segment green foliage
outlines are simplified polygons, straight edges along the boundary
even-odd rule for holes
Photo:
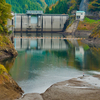
[[[49,8],[47,5],[46,9],[45,14],[49,14],[50,13]]]
[[[8,35],[12,34],[12,31],[10,31],[9,30]]]
[[[100,11],[100,0],[90,0],[89,7],[89,11]]]
[[[86,18],[85,16],[84,21],[80,21],[78,25],[77,30],[93,30],[100,22],[100,20],[96,20],[90,19],[87,17]]]
[[[91,23],[100,23],[100,20],[96,20],[90,19],[86,17],[84,18],[84,22]]]
[[[69,13],[70,14],[72,10],[78,10],[79,9],[79,5],[80,5],[81,0],[59,0],[58,2],[56,2],[56,4],[52,6],[52,9],[49,10],[49,13],[51,13],[51,14],[66,14]],[[48,9],[45,10],[46,13]],[[51,8],[51,7],[50,7]]]
[[[11,42],[8,37],[0,35],[0,47],[4,47],[11,44]]]
[[[44,10],[48,4],[49,7],[52,3],[56,3],[54,2],[58,0],[6,0],[6,2],[12,5],[12,11],[16,13],[25,13],[27,9],[28,10]]]
[[[49,6],[52,4],[57,3],[55,2],[59,0],[45,0],[46,4]]]
[[[57,6],[52,6],[52,9],[50,10],[49,13],[54,14],[66,14],[69,6],[68,4],[69,0],[59,0],[57,4],[55,5]],[[47,10],[49,9],[46,9],[45,12],[48,12]]]
[[[6,2],[12,5],[12,11],[16,13],[25,13],[27,9],[30,10],[44,10],[46,7],[46,3],[42,0],[6,0]]]
[[[83,47],[85,51],[91,48],[87,45],[83,45]]]
[[[6,0],[1,0],[0,3],[0,33],[8,33],[8,30],[6,26],[7,24],[7,20],[12,18],[11,11],[11,5],[8,4],[4,1]]]

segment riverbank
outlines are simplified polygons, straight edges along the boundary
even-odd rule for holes
[[[100,82],[99,78],[100,80],[100,75],[97,75],[93,76],[84,76],[76,78],[71,79],[66,81],[55,83],[57,84],[54,84],[47,89],[44,93],[40,94],[36,93],[28,94],[24,95],[23,98],[19,99],[20,100],[99,100],[100,98],[100,94],[99,96],[100,90]],[[18,100],[17,98],[16,100]]]
[[[3,65],[0,64],[0,100],[13,100],[17,98],[20,98],[22,95],[23,91],[22,90],[18,85],[11,77],[8,73],[6,69]]]
[[[9,38],[9,36],[0,35],[0,61],[1,61],[10,57],[16,57],[18,54],[14,47],[14,46],[11,42]]]
[[[18,85],[11,77],[8,73],[6,69],[3,65],[0,64],[0,100],[13,100],[17,98],[20,98],[22,95],[23,91],[22,90]],[[9,38],[9,36],[0,35],[0,62],[2,62],[2,61],[11,57],[16,57],[18,54],[14,47],[14,46],[11,42]]]
[[[81,41],[83,42],[90,45],[98,45],[100,48],[100,24],[96,27],[95,27],[87,39]]]

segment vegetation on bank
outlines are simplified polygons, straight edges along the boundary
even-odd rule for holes
[[[10,40],[8,36],[2,35],[0,35],[0,47],[7,47],[12,48],[13,46],[13,45]]]
[[[78,44],[78,45],[83,47],[85,51],[90,49],[90,48],[87,44],[83,43],[79,40],[77,40]]]
[[[7,20],[12,18],[11,11],[11,5],[8,4],[8,2],[7,4],[5,0],[0,0],[0,34],[5,34],[5,36],[8,32],[7,24]]]
[[[95,27],[91,35],[90,36],[90,37],[95,38],[100,38],[100,24],[96,27]]]
[[[9,81],[9,77],[8,74],[7,76],[8,72],[4,66],[0,64],[0,85],[7,81]],[[4,74],[5,73],[7,74]]]
[[[99,23],[100,25],[100,20],[96,20],[90,19],[86,17],[85,17],[84,21],[80,21],[78,25],[77,30],[93,30]]]
[[[8,73],[5,67],[4,66],[0,64],[0,74],[4,74],[2,73],[4,72]]]

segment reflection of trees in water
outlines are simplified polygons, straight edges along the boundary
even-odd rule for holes
[[[85,56],[86,60],[85,58],[85,69],[92,70],[100,70],[100,50],[96,48],[92,47],[94,48],[90,48],[90,50],[86,51]]]
[[[0,63],[3,64],[8,71],[9,72],[12,67],[14,63],[16,58],[8,58],[10,59],[6,59],[1,62]]]
[[[52,51],[52,53],[56,55],[58,57],[64,58],[65,59],[68,66],[71,67],[75,67],[76,69],[83,70],[83,69],[86,70],[100,70],[100,50],[97,51],[97,49],[91,48],[85,51],[84,50],[83,60],[77,60],[75,56],[76,56],[75,53],[75,47],[74,47],[70,49],[69,49],[66,51]]]
[[[71,48],[66,51],[52,51],[52,53],[53,53],[58,57],[64,58],[66,60],[67,66],[68,67],[74,67],[80,69],[82,68],[80,68],[81,66],[80,62],[76,61],[75,60],[75,47],[74,47],[72,48]]]
[[[58,57],[60,57],[68,59],[68,51],[52,51],[52,53],[56,55]]]

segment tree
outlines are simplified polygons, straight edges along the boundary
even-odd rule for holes
[[[8,31],[6,26],[7,24],[7,20],[12,18],[11,11],[11,5],[8,4],[4,1],[6,0],[0,0],[0,33],[7,33]]]
[[[49,14],[49,7],[47,5],[45,12],[47,14]]]
[[[92,11],[100,11],[100,0],[90,0],[91,2],[89,4],[89,10]]]

